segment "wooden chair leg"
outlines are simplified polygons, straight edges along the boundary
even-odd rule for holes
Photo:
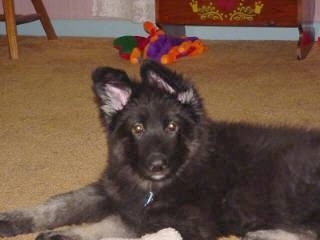
[[[18,51],[17,36],[17,32],[15,16],[14,1],[15,0],[2,0],[3,5],[4,17],[5,17],[6,29],[7,36],[9,48],[9,52],[11,59],[18,59]]]
[[[50,40],[57,39],[57,37],[54,29],[51,23],[50,19],[48,15],[45,7],[42,1],[43,0],[32,0],[33,5],[35,9],[35,10],[39,16],[39,18],[44,30],[45,30],[47,37]]]

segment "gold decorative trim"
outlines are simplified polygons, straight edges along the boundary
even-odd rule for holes
[[[238,6],[231,12],[224,12],[220,10],[214,5],[213,1],[212,1],[207,5],[202,5],[200,6],[198,1],[196,0],[191,0],[189,3],[193,13],[195,13],[199,16],[201,20],[226,21],[253,21],[256,16],[261,14],[264,4],[260,1],[255,1],[253,6],[251,6],[245,5],[245,0],[241,0]]]

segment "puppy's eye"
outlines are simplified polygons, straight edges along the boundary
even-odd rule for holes
[[[132,128],[131,130],[133,134],[138,135],[142,135],[144,133],[145,129],[143,125],[144,124],[139,123],[135,123],[132,127]]]
[[[173,121],[170,121],[167,126],[166,129],[167,132],[171,132],[172,133],[177,131],[178,129],[177,123]]]

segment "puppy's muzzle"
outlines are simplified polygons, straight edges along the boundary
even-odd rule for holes
[[[152,153],[148,156],[147,161],[147,168],[149,177],[154,180],[160,180],[166,177],[169,173],[168,159],[167,158],[164,154],[156,152],[157,153]]]

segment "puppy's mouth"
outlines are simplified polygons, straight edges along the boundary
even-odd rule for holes
[[[170,172],[171,172],[169,168],[164,168],[166,169],[161,169],[154,171],[150,171],[149,169],[146,173],[146,176],[151,180],[156,181],[160,181],[166,179],[168,176],[169,178]]]

